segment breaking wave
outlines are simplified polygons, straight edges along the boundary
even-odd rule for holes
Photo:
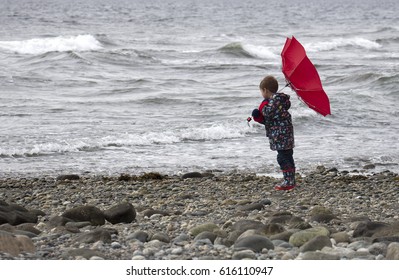
[[[234,55],[240,57],[255,58],[259,58],[278,59],[279,55],[276,54],[268,48],[263,46],[259,46],[250,44],[245,44],[237,42],[233,42],[235,43],[230,43],[226,45],[219,49],[222,53],[225,53]]]
[[[26,147],[22,148],[0,148],[0,158],[10,158],[33,157],[45,156],[52,154],[58,154],[82,152],[92,151],[96,151],[113,148],[124,148],[128,149],[136,147],[154,145],[163,145],[174,144],[184,142],[198,142],[215,141],[225,139],[243,138],[251,129],[243,125],[225,125],[221,124],[207,127],[197,128],[189,128],[178,131],[150,132],[139,134],[127,134],[105,136],[98,139],[84,138],[66,141],[62,141],[54,140],[51,142],[33,145],[31,148]]]
[[[36,55],[43,54],[49,52],[56,52],[79,51],[89,51],[102,49],[102,45],[94,36],[90,35],[78,35],[76,36],[62,36],[47,38],[36,38],[27,40],[15,41],[0,41],[0,48],[5,50],[21,54],[31,54]]]
[[[369,40],[364,38],[356,37],[352,38],[337,38],[329,41],[313,43],[304,44],[304,46],[307,51],[311,51],[315,52],[320,51],[327,51],[337,49],[343,47],[352,46],[361,48],[366,49],[378,49],[382,47],[382,45],[374,41]]]

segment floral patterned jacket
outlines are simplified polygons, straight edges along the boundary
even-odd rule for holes
[[[266,130],[266,135],[269,139],[270,145],[270,150],[286,150],[294,148],[294,134],[291,115],[288,111],[291,105],[290,96],[283,93],[276,93],[268,100],[268,104],[262,108],[262,113]]]

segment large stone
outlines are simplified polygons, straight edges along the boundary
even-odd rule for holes
[[[331,237],[338,243],[349,243],[350,241],[350,237],[348,233],[344,232],[339,232],[331,234]]]
[[[332,244],[330,238],[326,236],[320,235],[322,236],[317,236],[307,242],[303,245],[301,246],[300,251],[300,252],[315,251],[323,249],[325,247],[332,247]]]
[[[388,249],[387,247],[387,252],[386,259],[391,260],[399,260],[399,243],[397,242],[389,244]]]
[[[191,235],[196,236],[202,232],[209,231],[207,232],[212,232],[219,231],[220,229],[216,224],[212,223],[206,223],[194,227],[189,230],[191,231],[189,231]]]
[[[315,228],[311,228],[303,230],[302,230],[291,235],[290,240],[289,238],[289,243],[294,246],[299,247],[301,246],[310,240],[317,236],[329,236],[329,231],[324,227],[313,227]]]
[[[355,229],[353,233],[353,237],[371,237],[379,231],[390,226],[389,224],[381,222],[377,222],[367,221],[365,222],[360,222]]]
[[[399,239],[399,223],[395,223],[397,224],[393,224],[386,227],[381,227],[380,229],[376,230],[372,236],[372,238],[377,239],[377,238],[394,237],[398,237]]]
[[[12,225],[16,225],[26,223],[37,223],[38,219],[37,215],[34,213],[32,213],[25,208],[21,206],[14,204],[12,205],[6,205],[0,206],[0,224],[3,224],[8,223]]]
[[[310,215],[311,213],[311,220],[314,221],[321,223],[327,223],[329,222],[336,217],[332,212],[331,210],[322,206],[316,206],[311,210]]]
[[[266,236],[258,235],[251,235],[246,237],[238,239],[234,244],[234,248],[238,250],[243,249],[249,249],[255,252],[261,252],[264,248],[269,249],[274,249],[274,245]]]
[[[103,212],[98,208],[94,206],[88,205],[84,206],[79,206],[68,210],[63,213],[62,216],[70,219],[74,221],[89,221],[92,225],[96,226],[97,225],[104,225],[105,223],[105,216]]]
[[[113,224],[122,223],[130,223],[134,221],[136,217],[136,212],[132,204],[126,202],[114,206],[104,211],[104,215],[106,220],[111,223]]]
[[[35,251],[35,247],[33,243],[29,237],[21,235],[14,235],[8,232],[2,231],[0,231],[0,252],[9,254],[16,257],[17,256],[22,253],[34,253]]]

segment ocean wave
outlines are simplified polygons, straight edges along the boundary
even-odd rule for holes
[[[49,52],[57,52],[80,51],[90,51],[102,49],[102,45],[94,36],[90,35],[78,35],[76,36],[62,36],[47,38],[36,38],[27,40],[15,41],[0,41],[0,48],[5,50],[21,54],[27,54],[38,55],[43,54]]]
[[[0,158],[12,158],[37,157],[58,154],[100,151],[114,148],[123,149],[131,149],[137,147],[163,145],[192,142],[201,142],[240,138],[244,137],[252,129],[243,125],[233,125],[222,124],[218,125],[212,125],[208,127],[187,128],[176,131],[149,132],[138,134],[133,134],[127,133],[120,135],[111,135],[96,139],[85,138],[59,142],[55,141],[41,144],[36,144],[30,148],[29,147],[13,148],[0,148]]]
[[[276,54],[268,48],[263,46],[249,44],[245,44],[238,42],[233,42],[235,43],[229,43],[218,50],[222,52],[223,53],[231,54],[239,57],[254,58],[279,59],[279,55]]]
[[[322,51],[326,51],[338,49],[344,47],[352,46],[365,49],[378,49],[382,47],[382,45],[374,41],[359,37],[355,37],[353,38],[336,38],[329,41],[320,42],[314,43],[310,43],[304,44],[305,49],[308,51],[315,52]]]

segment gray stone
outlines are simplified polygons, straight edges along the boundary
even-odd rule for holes
[[[136,217],[136,213],[135,209],[132,204],[128,203],[129,202],[125,202],[114,206],[104,211],[104,215],[106,220],[111,223],[113,224],[122,223],[130,223],[134,221]]]
[[[246,230],[253,229],[257,230],[258,229],[263,229],[265,226],[266,225],[261,222],[253,220],[242,220],[233,224],[232,229],[233,231],[237,231],[240,234],[246,231]]]
[[[387,251],[387,244],[383,243],[373,243],[368,249],[368,251],[372,254],[377,256],[378,255],[386,255]]]
[[[349,234],[348,234],[345,232],[339,232],[331,234],[331,237],[338,243],[348,243],[350,242],[350,238]]]
[[[111,236],[110,232],[106,230],[101,228],[98,228],[94,230],[89,232],[83,233],[74,240],[80,243],[93,243],[99,241],[101,241],[105,243],[111,243]]]
[[[217,238],[217,234],[213,233],[214,232],[205,231],[200,233],[194,238],[194,240],[198,240],[207,239],[211,241],[213,244],[216,238]]]
[[[235,249],[239,249],[244,248],[249,249],[255,252],[262,252],[262,249],[266,248],[267,249],[274,249],[274,245],[267,237],[259,235],[252,235],[240,239],[235,242],[234,247]]]
[[[138,230],[128,236],[127,239],[129,240],[133,239],[138,240],[144,243],[148,241],[149,237],[148,233],[144,231]]]
[[[80,176],[75,174],[67,174],[65,175],[61,175],[57,176],[56,180],[59,181],[64,181],[68,180],[70,181],[79,180],[80,178]]]
[[[353,233],[353,237],[371,237],[379,231],[390,226],[389,224],[381,222],[377,222],[367,221],[365,222],[360,222],[356,228]]]
[[[94,257],[95,257],[105,258],[105,256],[100,252],[96,250],[81,248],[77,249],[73,249],[66,252],[68,253],[64,254],[65,258],[68,258],[68,256],[75,257],[75,258],[80,256],[88,260]]]
[[[189,231],[191,235],[196,236],[202,232],[206,231],[211,232],[219,231],[220,229],[216,224],[212,223],[206,223],[194,227],[189,230],[191,231]]]
[[[143,216],[146,217],[150,217],[154,215],[169,216],[170,214],[168,212],[160,210],[148,209],[144,211],[143,212]]]
[[[237,210],[241,211],[245,211],[262,210],[264,208],[264,204],[260,203],[250,203],[252,204],[241,205],[237,207]]]
[[[232,257],[233,260],[252,259],[256,259],[256,255],[254,251],[247,249],[245,250],[243,250],[235,252]]]
[[[288,242],[294,246],[299,247],[301,246],[310,240],[317,236],[329,236],[329,232],[326,228],[322,227],[313,227],[315,228],[311,228],[297,232],[291,235],[291,236]]]
[[[170,243],[170,238],[167,234],[163,233],[156,233],[151,236],[151,241],[156,240],[166,243]]]
[[[309,251],[308,252],[302,253],[298,256],[298,259],[307,260],[338,260],[340,259],[339,256],[328,254],[322,252],[316,251],[317,252]]]
[[[54,216],[50,218],[49,223],[50,227],[64,226],[69,222],[74,222],[74,220],[68,218],[63,216]]]
[[[89,221],[92,225],[96,226],[97,225],[104,225],[105,223],[105,217],[103,212],[98,208],[94,206],[88,205],[84,206],[81,206],[75,207],[66,211],[62,214],[62,216],[72,220],[80,222],[85,221]]]
[[[311,211],[311,220],[314,221],[321,223],[327,223],[329,222],[336,217],[332,212],[331,210],[322,206],[315,206]]]
[[[325,247],[332,247],[332,244],[329,237],[325,236],[317,236],[307,242],[301,246],[300,251],[300,252],[315,251],[323,249]]]
[[[389,244],[388,249],[387,247],[387,252],[386,259],[391,260],[399,260],[399,243],[396,242],[394,243]]]
[[[278,233],[270,236],[269,238],[272,240],[282,240],[288,242],[291,236],[292,235],[296,232],[301,231],[298,229],[289,229],[289,230]]]
[[[15,235],[9,232],[4,231],[0,231],[0,252],[5,253],[7,253],[15,257],[22,253],[34,253],[36,249],[32,241],[29,237],[22,235]]]
[[[191,172],[187,173],[186,172],[183,176],[182,174],[182,179],[195,178],[203,178],[203,175],[201,173],[197,172]]]

